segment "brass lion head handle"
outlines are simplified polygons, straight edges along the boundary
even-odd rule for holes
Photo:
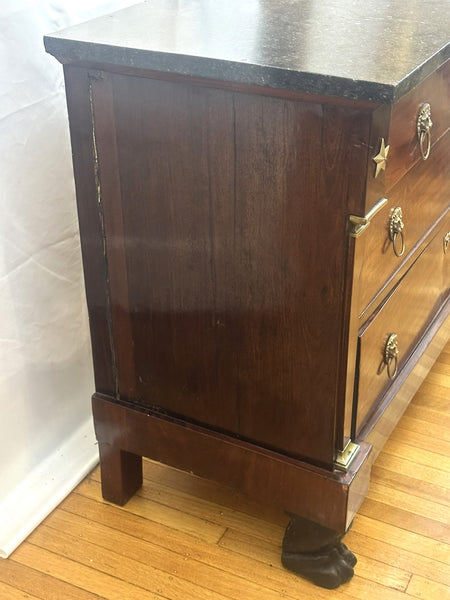
[[[417,134],[421,155],[423,160],[427,160],[430,154],[431,146],[431,128],[433,124],[431,118],[431,107],[429,103],[424,103],[421,107],[417,119]]]
[[[448,251],[450,246],[450,231],[446,233],[443,239],[443,248],[444,254],[447,254]]]
[[[404,224],[403,219],[403,215],[401,207],[397,206],[397,207],[392,208],[389,220],[389,238],[391,241],[393,246],[393,250],[396,256],[399,257],[403,256],[405,249]]]
[[[387,372],[389,379],[395,378],[398,368],[398,341],[397,334],[393,333],[389,335],[389,336],[386,342],[384,350],[384,362],[387,366]]]

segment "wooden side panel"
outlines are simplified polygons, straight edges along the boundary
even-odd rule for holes
[[[169,82],[111,75],[120,191],[104,198],[105,222],[123,220],[125,264],[120,256],[109,256],[111,272],[121,272],[128,281],[128,307],[131,317],[131,342],[136,372],[136,398],[139,403],[160,409],[329,466],[334,460],[336,416],[345,400],[349,287],[345,287],[347,251],[346,223],[348,212],[363,209],[369,125],[368,113],[341,107],[332,107]],[[125,307],[121,292],[112,295],[112,310],[117,314]],[[105,154],[103,145],[111,143],[107,133],[97,136],[99,156]]]
[[[111,329],[114,342],[114,349],[118,383],[118,394],[123,398],[135,398],[136,382],[133,345],[128,294],[128,276],[125,255],[125,235],[121,207],[121,189],[112,90],[110,79],[101,71],[89,71],[93,125],[95,130],[95,165],[98,175],[98,202],[102,217],[105,240],[105,258],[108,270],[105,282],[108,286],[109,300],[108,310],[111,320]]]
[[[312,104],[283,102],[271,99],[256,99],[242,95],[236,97],[237,166],[240,254],[245,276],[239,288],[250,315],[243,324],[245,335],[245,350],[242,354],[240,397],[240,432],[248,439],[266,441],[295,455],[331,463],[335,446],[341,447],[344,424],[342,417],[346,391],[345,378],[347,355],[351,366],[352,357],[348,343],[348,301],[352,281],[346,277],[347,257],[346,219],[348,212],[363,203],[368,132],[368,118],[360,113]],[[358,175],[350,175],[353,167]]]
[[[113,394],[118,386],[115,369],[116,364],[109,307],[109,295],[107,283],[107,269],[104,242],[103,222],[98,200],[98,192],[95,168],[93,126],[90,99],[90,81],[86,69],[69,66],[64,66],[72,149],[83,262],[93,356],[96,391]]]
[[[232,352],[242,344],[243,333],[239,326],[237,290],[234,285],[234,176],[233,104],[232,96],[216,91],[134,78],[114,76],[113,81],[122,205],[113,201],[107,209],[123,213],[130,313],[132,325],[138,401],[223,429],[237,431],[239,422],[237,385],[238,351]]]

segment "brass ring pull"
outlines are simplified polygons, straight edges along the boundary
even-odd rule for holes
[[[394,254],[398,257],[403,256],[406,247],[404,234],[403,231],[404,226],[403,219],[402,211],[401,207],[396,207],[391,210],[389,222],[389,237],[392,242]]]
[[[398,231],[400,232],[394,232],[392,238],[393,249],[396,256],[399,257],[403,256],[403,255],[405,251],[405,243],[404,234],[402,230]],[[398,247],[399,245],[397,241],[399,238],[400,240],[400,248]]]
[[[431,146],[431,128],[433,124],[431,120],[431,109],[430,104],[424,103],[421,108],[417,120],[417,135],[419,142],[419,147],[423,160],[427,160],[430,154]]]
[[[419,136],[419,146],[421,154],[423,160],[427,160],[430,154],[431,144],[431,134],[430,129],[425,130],[427,131],[422,131]],[[424,143],[426,139],[426,150],[424,150]]]
[[[398,341],[397,334],[390,334],[386,342],[384,353],[384,361],[387,366],[387,374],[390,380],[394,379],[397,374],[398,370]]]
[[[449,248],[450,244],[450,231],[445,234],[443,241],[443,248],[444,254],[446,254]]]

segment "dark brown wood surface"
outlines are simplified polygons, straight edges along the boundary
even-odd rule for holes
[[[431,107],[431,116],[433,124],[431,131],[433,144],[450,128],[450,60],[437,71],[431,75],[394,105],[392,110],[391,127],[389,138],[390,150],[388,158],[388,165],[386,171],[386,186],[388,191],[416,162],[422,161],[417,135],[416,124],[420,108],[423,103],[429,103]],[[434,151],[432,147],[431,157]]]
[[[116,364],[109,303],[109,295],[107,281],[108,277],[105,253],[102,214],[99,209],[98,190],[94,160],[94,140],[90,96],[90,80],[85,69],[65,65],[65,81],[72,149],[78,213],[85,283],[88,308],[96,390],[104,393],[115,394],[117,386]]]
[[[388,104],[379,106],[372,114],[367,165],[366,201],[364,214],[367,214],[385,195],[386,191],[386,170],[389,163],[389,152],[388,155],[388,160],[385,165],[385,169],[379,167],[377,176],[377,163],[373,160],[380,152],[382,139],[385,145],[388,145],[389,133],[391,118],[392,106]]]
[[[112,93],[109,79],[100,71],[89,71],[93,125],[95,129],[95,159],[97,163],[99,206],[103,219],[105,251],[105,257],[108,267],[107,281],[109,298],[108,310],[110,314],[118,382],[120,397],[135,398],[136,390],[133,336],[131,328],[128,295],[128,276],[124,248],[126,241],[121,210],[111,210],[110,206],[119,207],[121,200],[121,187]]]
[[[314,104],[117,75],[105,75],[94,83],[95,121],[107,89],[112,88],[114,115],[104,110],[96,139],[101,166],[104,156],[117,156],[120,196],[117,183],[110,194],[103,193],[109,268],[118,282],[128,281],[128,296],[111,285],[114,331],[127,331],[128,307],[132,322],[127,356],[134,354],[134,367],[118,362],[121,395],[128,397],[135,367],[136,401],[267,445],[330,467],[334,459],[336,415],[342,412],[347,362],[346,308],[351,290],[345,287],[348,243],[345,233],[348,212],[363,211],[370,114],[361,110]],[[101,173],[101,179],[108,177],[115,159]],[[123,220],[123,255],[121,235],[115,224]],[[126,335],[120,343],[125,355]]]
[[[360,451],[347,474],[337,471],[331,472],[239,440],[200,427],[120,405],[112,399],[96,394],[93,398],[93,408],[96,431],[100,446],[107,447],[108,460],[102,463],[102,479],[109,483],[103,489],[104,497],[115,502],[117,498],[125,498],[135,491],[139,481],[138,477],[126,477],[120,469],[142,455],[210,480],[222,483],[246,493],[262,502],[276,506],[314,521],[343,534],[347,530],[356,511],[367,492],[368,480],[371,465],[369,445],[362,443]],[[360,485],[359,504],[357,498],[358,494],[352,491]]]

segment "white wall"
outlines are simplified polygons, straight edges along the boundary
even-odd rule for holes
[[[0,0],[0,388],[0,556],[7,556],[97,462],[97,454],[91,418],[90,397],[94,389],[78,233],[62,67],[55,59],[44,52],[42,35],[134,3],[134,0]]]

